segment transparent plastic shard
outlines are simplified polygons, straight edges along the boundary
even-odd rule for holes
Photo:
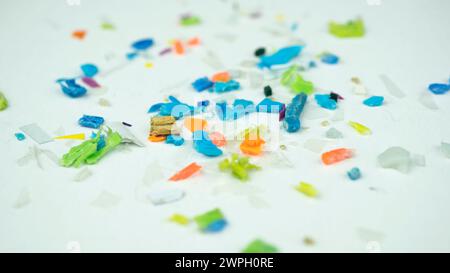
[[[326,136],[327,138],[334,139],[339,139],[343,138],[343,134],[338,130],[335,128],[333,127],[328,130],[327,129]]]
[[[31,199],[30,194],[28,189],[23,189],[18,196],[17,200],[16,201],[13,206],[14,208],[19,209],[24,207],[31,203]]]
[[[438,110],[439,108],[435,102],[433,97],[430,93],[426,92],[423,92],[419,97],[418,99],[421,104],[425,107],[431,110]]]
[[[441,143],[441,147],[440,147],[443,154],[448,158],[450,158],[450,143],[442,142]]]
[[[410,152],[401,147],[391,147],[384,152],[378,156],[378,161],[381,167],[390,169],[394,169],[399,171],[403,173],[408,173],[410,170],[412,161]]]
[[[89,178],[93,174],[91,170],[90,170],[86,167],[85,167],[76,174],[73,180],[73,181],[77,182],[81,182],[84,181]]]
[[[254,194],[250,194],[248,197],[248,200],[250,204],[253,208],[260,209],[270,208],[270,204],[260,197],[258,195]]]
[[[327,145],[328,141],[319,139],[309,139],[307,140],[306,140],[303,146],[306,149],[312,152],[317,153],[321,153],[325,146]]]
[[[159,181],[164,179],[164,176],[161,167],[158,162],[155,161],[149,165],[146,170],[143,179],[143,183],[144,185],[149,186],[155,182]]]
[[[387,76],[383,74],[379,76],[381,77],[380,78],[383,82],[386,88],[390,93],[392,95],[398,98],[403,98],[405,97],[405,93]]]
[[[18,128],[30,137],[39,144],[44,144],[53,141],[53,137],[52,139],[41,127],[34,123]]]
[[[105,191],[104,191],[99,194],[99,195],[95,200],[91,202],[91,205],[95,207],[102,208],[110,208],[115,206],[118,205],[121,199],[121,198],[109,192]]]
[[[255,89],[262,87],[262,86],[264,82],[264,77],[262,73],[256,72],[248,72],[248,76],[250,88]]]
[[[41,158],[42,153],[57,165],[59,165],[59,160],[56,154],[52,152],[52,151],[39,149],[35,144],[34,146],[30,147],[29,148],[27,153],[22,157],[17,160],[17,164],[21,167],[25,166],[25,165],[29,164],[29,162],[35,161],[37,165],[40,169],[43,169]]]
[[[338,108],[335,112],[333,116],[331,117],[331,121],[343,121],[345,118],[345,114],[344,109],[340,108]]]
[[[413,154],[411,158],[413,164],[417,166],[424,167],[426,166],[426,159],[424,155],[417,154]]]
[[[108,123],[108,124],[111,128],[112,129],[118,133],[119,133],[122,138],[122,143],[134,144],[140,147],[145,147],[145,146],[130,130],[130,129],[121,122],[110,122],[112,123]]]
[[[155,191],[148,194],[148,197],[153,204],[156,205],[161,205],[175,202],[182,199],[185,195],[185,193],[183,190],[175,189],[170,189],[172,190],[167,190]]]
[[[219,58],[214,52],[210,51],[207,52],[207,53],[202,59],[203,62],[215,70],[223,70],[224,68],[224,66],[222,62]]]

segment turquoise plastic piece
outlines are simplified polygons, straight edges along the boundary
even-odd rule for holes
[[[234,80],[231,80],[227,82],[218,82],[214,83],[212,90],[213,91],[217,93],[223,93],[232,91],[241,89],[240,88],[240,83]]]
[[[285,104],[275,101],[269,98],[264,98],[256,107],[256,111],[258,112],[275,113],[279,113],[285,108]]]
[[[329,94],[316,94],[315,97],[317,104],[323,108],[331,110],[335,110],[337,107],[337,103],[335,100],[331,99]]]
[[[373,96],[363,101],[363,104],[370,107],[377,107],[382,105],[384,101],[384,97],[380,96]]]
[[[176,146],[180,146],[184,144],[185,141],[183,137],[176,135],[168,135],[165,142],[167,144],[172,144]]]
[[[355,167],[356,168],[353,168],[349,171],[347,173],[348,177],[353,181],[357,180],[361,178],[361,172],[359,168]]]
[[[193,132],[193,141],[194,149],[198,152],[206,156],[211,157],[216,157],[222,155],[223,152],[211,141],[207,132],[200,130]]]
[[[97,75],[99,71],[98,67],[92,64],[85,64],[80,67],[85,77],[92,78],[96,75]]]
[[[87,93],[87,89],[77,84],[75,79],[60,79],[56,81],[60,85],[62,92],[70,97],[75,98],[77,98],[83,96]]]
[[[293,98],[292,102],[287,106],[285,114],[285,118],[283,122],[283,125],[287,132],[291,133],[295,133],[301,129],[301,125],[300,116],[302,112],[307,101],[307,95],[305,94],[299,94]]]
[[[265,56],[261,57],[260,62],[258,65],[259,68],[271,68],[271,66],[276,65],[280,65],[285,64],[289,62],[300,54],[303,48],[302,46],[289,46],[291,47],[286,47],[279,50],[275,53],[269,56]]]

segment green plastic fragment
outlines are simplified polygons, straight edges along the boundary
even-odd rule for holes
[[[365,30],[364,23],[362,19],[359,18],[353,21],[348,21],[347,23],[343,24],[332,22],[329,23],[329,32],[333,35],[340,38],[348,38],[363,37],[365,34]]]
[[[213,223],[220,220],[224,219],[224,215],[222,214],[221,210],[217,208],[217,209],[212,210],[203,214],[194,217],[194,221],[196,222],[200,229],[204,230],[205,229]]]
[[[314,86],[312,82],[304,80],[302,76],[298,73],[297,72],[299,68],[295,65],[293,65],[281,75],[281,84],[289,88],[295,93],[297,94],[304,93],[307,95],[313,94],[314,90]]]
[[[71,148],[61,159],[60,164],[65,167],[70,167],[72,166],[77,168],[84,164],[94,164],[98,162],[105,154],[113,149],[121,143],[122,137],[116,132],[114,132],[110,129],[108,130],[106,138],[106,142],[105,146],[101,149],[97,151],[97,147],[101,138],[101,133],[102,129],[100,129],[97,134],[96,138],[85,141],[81,144]]]
[[[248,171],[253,170],[259,170],[260,168],[259,166],[250,163],[250,158],[248,157],[241,157],[240,158],[238,154],[232,154],[231,158],[222,160],[218,165],[220,170],[222,171],[226,171],[231,170],[232,175],[242,181],[247,181],[249,177],[248,172]]]
[[[241,252],[246,253],[275,253],[279,252],[278,248],[274,246],[259,239],[257,239],[248,244],[246,248]]]
[[[180,20],[180,24],[183,26],[192,26],[197,25],[201,23],[201,19],[199,17],[195,16],[190,16],[188,17],[183,18]]]
[[[115,30],[115,26],[111,23],[107,22],[104,22],[101,24],[101,28],[104,30]]]
[[[8,106],[8,102],[6,98],[2,92],[0,92],[0,111],[1,111],[5,110]]]

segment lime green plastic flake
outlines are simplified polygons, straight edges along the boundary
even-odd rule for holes
[[[105,154],[113,149],[121,143],[122,138],[117,132],[113,132],[110,128],[107,133],[105,146],[98,150],[97,147],[101,139],[101,129],[97,134],[97,136],[93,139],[88,140],[77,146],[71,148],[68,153],[63,156],[60,162],[62,166],[66,167],[70,167],[72,166],[77,168],[84,164],[94,164],[98,162]]]
[[[370,135],[372,132],[369,128],[359,123],[351,121],[350,120],[348,124],[358,132],[359,134],[364,135]]]
[[[197,224],[201,230],[204,230],[205,229],[213,223],[218,221],[224,219],[224,216],[220,210],[221,209],[216,209],[212,210],[203,214],[199,215],[194,218],[194,220]]]
[[[172,222],[177,223],[177,224],[186,226],[187,225],[190,223],[190,219],[183,215],[179,214],[174,214],[168,219]]]
[[[275,253],[279,252],[277,248],[278,247],[276,247],[261,240],[257,239],[248,244],[248,246],[241,252],[246,253]]]
[[[304,182],[300,182],[299,185],[298,185],[295,187],[297,191],[298,191],[309,197],[313,197],[311,198],[317,197],[318,193],[317,189],[312,185]]]
[[[304,80],[302,76],[296,72],[300,69],[295,65],[293,65],[281,75],[281,84],[289,88],[295,93],[297,94],[304,93],[308,95],[312,94],[314,91],[314,86],[312,82]]]
[[[184,18],[183,17],[180,21],[180,24],[183,26],[192,26],[197,25],[201,23],[201,19],[199,17],[195,16],[189,16]]]
[[[346,38],[363,37],[365,34],[365,30],[364,23],[362,19],[358,19],[353,21],[348,21],[347,23],[343,24],[332,22],[329,23],[329,32],[333,35],[340,38]]]
[[[115,30],[115,26],[111,23],[107,22],[104,22],[101,24],[101,28],[104,30]]]
[[[247,181],[249,177],[248,172],[248,171],[253,170],[258,170],[261,168],[258,166],[250,163],[250,161],[249,157],[241,157],[240,158],[238,154],[232,154],[231,158],[222,160],[218,165],[220,170],[222,171],[226,171],[231,170],[233,176],[241,180],[242,181]]]
[[[5,110],[8,106],[8,102],[6,98],[3,94],[4,93],[0,92],[0,111],[1,111]]]

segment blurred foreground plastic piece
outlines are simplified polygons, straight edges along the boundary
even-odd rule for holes
[[[177,223],[177,224],[186,226],[187,225],[190,223],[190,219],[187,217],[183,215],[179,214],[174,214],[168,219],[172,222]]]
[[[54,141],[53,140],[53,138],[52,138],[40,127],[36,124],[35,123],[28,125],[18,128],[30,137],[39,144],[43,144]]]
[[[168,135],[165,141],[166,144],[172,144],[176,146],[180,146],[184,144],[185,141],[184,138],[178,135]]]
[[[361,172],[359,168],[355,167],[353,168],[347,172],[347,175],[350,179],[354,181],[360,179],[361,177]]]
[[[250,159],[247,157],[241,157],[240,158],[238,154],[232,154],[231,159],[225,159],[220,162],[219,163],[219,168],[222,172],[223,171],[231,170],[233,176],[243,181],[244,181],[248,180],[249,176],[248,175],[248,171],[253,170],[259,170],[260,168],[259,166],[249,163]]]
[[[225,146],[227,142],[225,136],[222,134],[218,132],[213,132],[209,134],[209,137],[214,144],[219,147],[221,147]]]
[[[186,179],[193,175],[195,173],[199,171],[202,167],[194,162],[195,163],[192,163],[178,172],[168,180],[172,181],[177,181]]]
[[[347,23],[343,24],[332,22],[329,23],[329,32],[333,35],[340,38],[348,38],[363,37],[365,34],[365,29],[363,20],[358,18],[359,19],[357,19],[353,21],[348,21]]]
[[[75,79],[60,79],[56,82],[60,85],[62,92],[70,97],[75,98],[81,97],[87,93],[87,89],[82,86],[77,84]]]
[[[5,110],[8,106],[8,102],[6,98],[2,92],[0,92],[0,111],[1,111]]]
[[[60,140],[68,139],[81,140],[85,140],[85,134],[83,133],[78,134],[68,135],[56,137],[53,139]]]
[[[386,75],[382,74],[381,76],[380,74],[380,78],[383,82],[386,88],[390,93],[392,95],[398,98],[402,98],[405,97],[405,93],[395,84],[393,80]]]
[[[294,188],[298,191],[309,197],[313,197],[311,198],[317,197],[318,193],[318,192],[314,186],[310,184],[303,182],[301,182]]]
[[[259,239],[256,239],[248,244],[246,248],[241,252],[245,253],[278,253],[279,251],[276,247]]]
[[[340,149],[333,150],[322,154],[321,159],[322,157],[322,161],[325,165],[329,165],[337,163],[350,158],[354,155],[353,154],[352,150],[344,148],[340,148]]]
[[[449,90],[450,92],[450,84],[449,84],[433,83],[435,84],[430,84],[428,88],[430,92],[434,93],[432,94],[441,95],[447,93]]]
[[[160,116],[172,116],[176,118],[174,119],[179,119],[186,116],[193,114],[195,112],[195,108],[185,103],[180,102],[179,100],[172,96],[169,96],[169,102],[167,103],[159,103],[152,105],[148,111],[148,113],[160,112],[159,113]]]
[[[101,137],[101,130],[97,133],[95,138],[86,141],[81,144],[70,149],[70,151],[63,156],[60,162],[62,166],[67,167],[79,167],[83,164],[95,164],[107,153],[112,150],[119,145],[122,141],[122,137],[116,132],[114,132],[110,129],[109,129],[106,136],[105,145],[102,149],[98,150],[97,147],[100,143]]]
[[[325,53],[321,55],[321,61],[324,63],[332,65],[339,63],[339,57],[336,55],[329,53]]]
[[[78,122],[80,126],[90,128],[96,129],[100,128],[101,124],[102,126],[104,122],[104,118],[97,116],[82,115],[84,116],[80,118]]]
[[[322,107],[323,108],[330,110],[335,110],[337,107],[337,102],[331,98],[329,94],[316,94],[314,97],[318,105]]]
[[[194,217],[194,221],[196,222],[202,232],[220,232],[226,227],[227,223],[220,209],[215,209],[200,215]]]
[[[314,87],[313,83],[305,80],[303,78],[297,71],[298,71],[298,66],[294,65],[287,70],[282,74],[281,79],[281,84],[289,88],[295,93],[300,94],[300,93],[304,93],[308,95],[312,94],[314,91]]]
[[[172,189],[170,190],[164,190],[160,191],[152,192],[148,194],[148,197],[153,204],[156,205],[161,205],[175,202],[182,199],[185,195],[185,191],[177,189]]]
[[[382,105],[384,101],[384,97],[382,96],[373,96],[363,101],[363,105],[364,104],[370,107],[377,107]]]
[[[360,134],[363,135],[370,135],[372,133],[370,129],[367,127],[359,123],[351,121],[349,121],[348,124]]]
[[[275,53],[271,55],[267,56],[263,56],[260,58],[260,62],[258,65],[259,68],[271,68],[271,66],[276,65],[280,65],[285,64],[289,62],[300,54],[303,48],[302,46],[289,46],[291,47],[286,47],[279,50]]]
[[[449,158],[450,158],[450,143],[448,143],[442,142],[441,145],[441,150],[446,157]]]
[[[222,155],[223,152],[210,140],[207,132],[199,130],[200,131],[195,131],[193,134],[193,142],[194,148],[196,151],[209,157],[216,157]]]
[[[378,157],[378,161],[381,167],[391,169],[395,169],[403,173],[408,173],[410,170],[412,161],[410,152],[405,149],[401,147],[392,147],[381,153]]]
[[[77,39],[82,40],[84,39],[87,33],[85,30],[77,30],[73,32],[72,35],[73,37]]]
[[[189,117],[184,120],[184,125],[189,131],[194,132],[200,130],[204,130],[207,125],[207,121],[203,119]]]
[[[145,38],[147,39],[142,39],[134,42],[131,46],[132,48],[138,51],[143,51],[148,49],[153,46],[154,42],[153,39],[149,38]]]
[[[299,94],[293,98],[292,102],[287,106],[284,120],[283,125],[287,132],[292,133],[299,131],[301,129],[301,125],[300,116],[303,111],[305,105],[307,101],[307,95],[305,94]]]

